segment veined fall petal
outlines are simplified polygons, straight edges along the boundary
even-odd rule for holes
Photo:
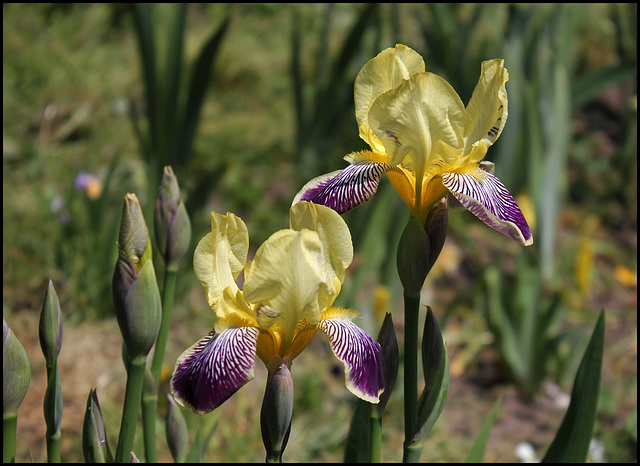
[[[195,413],[202,414],[208,412],[219,406],[245,384],[254,377],[254,364],[257,340],[259,329],[254,327],[228,328],[220,334],[214,330],[187,350],[178,358],[171,381],[171,390],[174,397],[181,406],[190,407]]]
[[[445,173],[441,175],[443,183],[454,197],[466,208],[486,224],[495,230],[520,242],[526,246],[532,244],[533,238],[528,225],[519,207],[511,195],[497,177],[478,167],[466,173]]]
[[[375,404],[379,403],[379,396],[384,390],[384,382],[380,344],[351,321],[358,313],[338,308],[332,308],[324,313],[318,325],[318,329],[324,332],[329,339],[333,353],[344,364],[345,372],[346,386],[353,394],[364,400]]]

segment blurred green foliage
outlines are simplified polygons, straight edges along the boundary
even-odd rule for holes
[[[181,114],[169,109],[189,101],[177,80],[191,75],[207,41],[223,30],[211,75],[196,82],[204,96],[188,157],[180,156],[178,176],[193,225],[193,247],[208,229],[210,210],[231,211],[246,219],[255,245],[286,224],[291,199],[308,178],[344,167],[343,155],[366,147],[359,137],[353,109],[353,80],[364,63],[384,48],[403,42],[424,56],[427,69],[445,77],[467,103],[477,81],[482,60],[503,57],[508,71],[509,122],[486,158],[496,164],[496,174],[517,198],[533,228],[535,245],[526,251],[507,243],[466,213],[451,212],[448,245],[464,257],[436,269],[426,284],[446,339],[448,321],[459,321],[518,296],[559,296],[558,325],[546,336],[535,332],[549,308],[544,297],[504,308],[512,320],[525,309],[529,320],[519,326],[534,340],[549,342],[573,324],[590,326],[603,305],[619,320],[635,319],[635,310],[621,296],[637,287],[637,4],[390,4],[225,4],[191,5],[176,17],[176,6],[155,5],[151,23],[162,67],[155,68],[159,80],[174,90],[157,97],[173,99],[162,113],[168,120],[157,140],[167,137]],[[154,139],[131,123],[131,112],[151,120],[150,101],[130,7],[124,4],[4,4],[3,9],[3,307],[9,313],[39,308],[40,291],[50,278],[56,283],[64,314],[79,320],[111,315],[110,279],[116,257],[115,241],[123,193],[137,192],[145,209],[153,207],[150,177],[161,177],[161,161],[143,149]],[[391,312],[399,292],[394,253],[407,213],[394,191],[383,181],[378,196],[345,216],[353,235],[356,259],[339,304],[358,308],[370,330],[380,326],[370,311],[375,307],[372,290],[379,284],[391,289]],[[205,303],[180,303],[195,283],[188,254],[176,300],[178,316],[207,314]],[[628,460],[628,444],[638,443],[634,416],[629,416],[625,447],[614,448],[617,439],[604,437],[617,459]],[[300,383],[299,409],[313,420],[313,388]],[[515,369],[500,342],[505,329],[486,321],[505,366]],[[532,393],[551,370],[544,364],[526,385]],[[497,275],[496,291],[487,294],[480,284],[485,273]],[[556,371],[557,380],[571,381],[576,367],[565,354],[566,374]],[[629,390],[615,387],[608,390],[620,406]],[[81,172],[95,176],[93,185],[76,186]],[[323,438],[336,446],[336,433],[327,431]],[[169,150],[167,143],[157,142],[156,150]],[[449,261],[446,249],[439,262]],[[563,358],[560,343],[555,358]]]

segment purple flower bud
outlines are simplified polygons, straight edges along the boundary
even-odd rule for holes
[[[171,167],[165,166],[162,179],[157,198],[154,219],[156,242],[167,267],[177,267],[178,262],[188,249],[191,237],[191,226],[189,217],[181,197],[179,185]]]

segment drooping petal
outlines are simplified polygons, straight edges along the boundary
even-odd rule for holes
[[[276,323],[282,327],[284,334],[283,343],[285,347],[289,345],[298,322],[304,318],[310,322],[317,322],[322,310],[319,306],[319,294],[325,292],[329,286],[333,286],[334,276],[326,270],[330,265],[325,263],[323,245],[317,233],[306,229],[299,231],[288,229],[276,232],[259,247],[249,272],[246,276],[243,288],[244,299],[249,303],[257,305],[257,320],[263,330]]]
[[[191,408],[195,413],[204,414],[218,407],[246,383],[254,377],[254,365],[257,340],[259,329],[254,327],[231,327],[220,333],[213,331],[184,352],[177,360],[171,382],[171,390],[174,397],[180,405]]]
[[[375,151],[384,154],[384,147],[371,130],[368,120],[369,111],[375,100],[381,95],[389,90],[399,86],[404,79],[409,79],[413,74],[425,71],[425,65],[422,57],[415,51],[401,44],[397,44],[394,48],[389,48],[383,51],[364,65],[356,78],[354,88],[355,111],[361,138]]]
[[[234,294],[237,289],[235,282],[245,265],[248,251],[249,241],[248,231],[242,219],[231,213],[222,216],[216,212],[211,212],[211,225],[212,231],[199,242],[194,253],[194,270],[198,279],[206,292],[208,304],[214,307],[221,298],[225,287],[232,286]]]
[[[524,245],[531,245],[533,241],[532,233],[519,207],[509,192],[497,177],[476,166],[463,173],[441,173],[442,183],[462,205],[493,229],[520,242]]]
[[[385,164],[374,162],[362,162],[348,166],[342,170],[335,171],[315,178],[308,182],[294,198],[293,205],[302,200],[324,205],[331,208],[340,214],[344,213],[367,201],[376,193],[380,180],[389,167]]]
[[[452,160],[442,160],[442,150],[436,150],[441,143],[454,149],[454,157],[458,156],[463,146],[463,129],[465,114],[464,106],[455,90],[442,78],[434,74],[425,72],[415,74],[397,87],[380,96],[373,104],[369,113],[369,124],[380,141],[384,144],[387,155],[387,162],[392,165],[402,164],[405,168],[415,171],[416,178],[421,179],[428,168],[441,163],[449,164]]]
[[[466,110],[464,126],[465,148],[463,155],[469,154],[473,145],[480,141],[484,142],[487,147],[492,145],[501,133],[506,123],[508,112],[508,103],[506,89],[506,83],[509,78],[508,72],[504,67],[504,59],[495,59],[483,62],[481,76]],[[478,162],[481,160],[472,158],[471,162]],[[481,152],[479,155],[484,156]]]
[[[346,387],[355,395],[364,400],[375,404],[379,403],[379,396],[384,390],[384,383],[381,352],[380,344],[372,338],[350,320],[354,317],[354,313],[343,309],[332,308],[324,313],[317,327],[326,334],[330,342],[333,353],[343,364],[345,369],[345,379]]]

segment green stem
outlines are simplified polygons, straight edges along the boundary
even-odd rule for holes
[[[177,269],[168,267],[165,271],[162,298],[162,316],[161,325],[157,340],[153,358],[151,371],[156,382],[156,386],[159,386],[162,368],[170,324],[173,301],[174,301],[175,288]]]
[[[134,437],[137,424],[141,401],[142,391],[144,382],[146,362],[145,358],[138,358],[137,360],[129,362],[127,370],[127,379],[124,406],[115,461],[121,463],[130,461],[130,453],[133,448]]]
[[[15,461],[16,442],[17,420],[17,414],[13,415],[9,415],[3,416],[3,463],[14,463]]]
[[[420,444],[416,444],[405,446],[403,460],[403,462],[408,463],[419,463],[423,448],[423,444],[421,442]]]
[[[410,450],[417,426],[418,404],[418,389],[417,385],[418,373],[418,321],[420,301],[420,294],[407,294],[406,291],[404,295],[405,311],[404,361],[404,400],[405,434],[404,451],[403,462],[408,462],[412,456]]]
[[[147,463],[157,463],[156,429],[157,392],[152,393],[145,391],[142,398],[142,413],[143,431],[145,456]]]
[[[61,463],[61,433],[60,428],[63,406],[60,375],[57,360],[54,360],[51,365],[47,364],[47,387],[45,393],[43,407],[45,416],[45,422],[47,426],[46,433],[47,457],[49,463]]]
[[[382,426],[382,418],[378,414],[375,408],[375,405],[370,405],[370,445],[369,462],[374,463],[380,463],[381,461]]]
[[[61,435],[60,431],[59,431],[52,435],[47,432],[46,435],[47,455],[49,463],[61,463],[61,448],[60,450]]]

